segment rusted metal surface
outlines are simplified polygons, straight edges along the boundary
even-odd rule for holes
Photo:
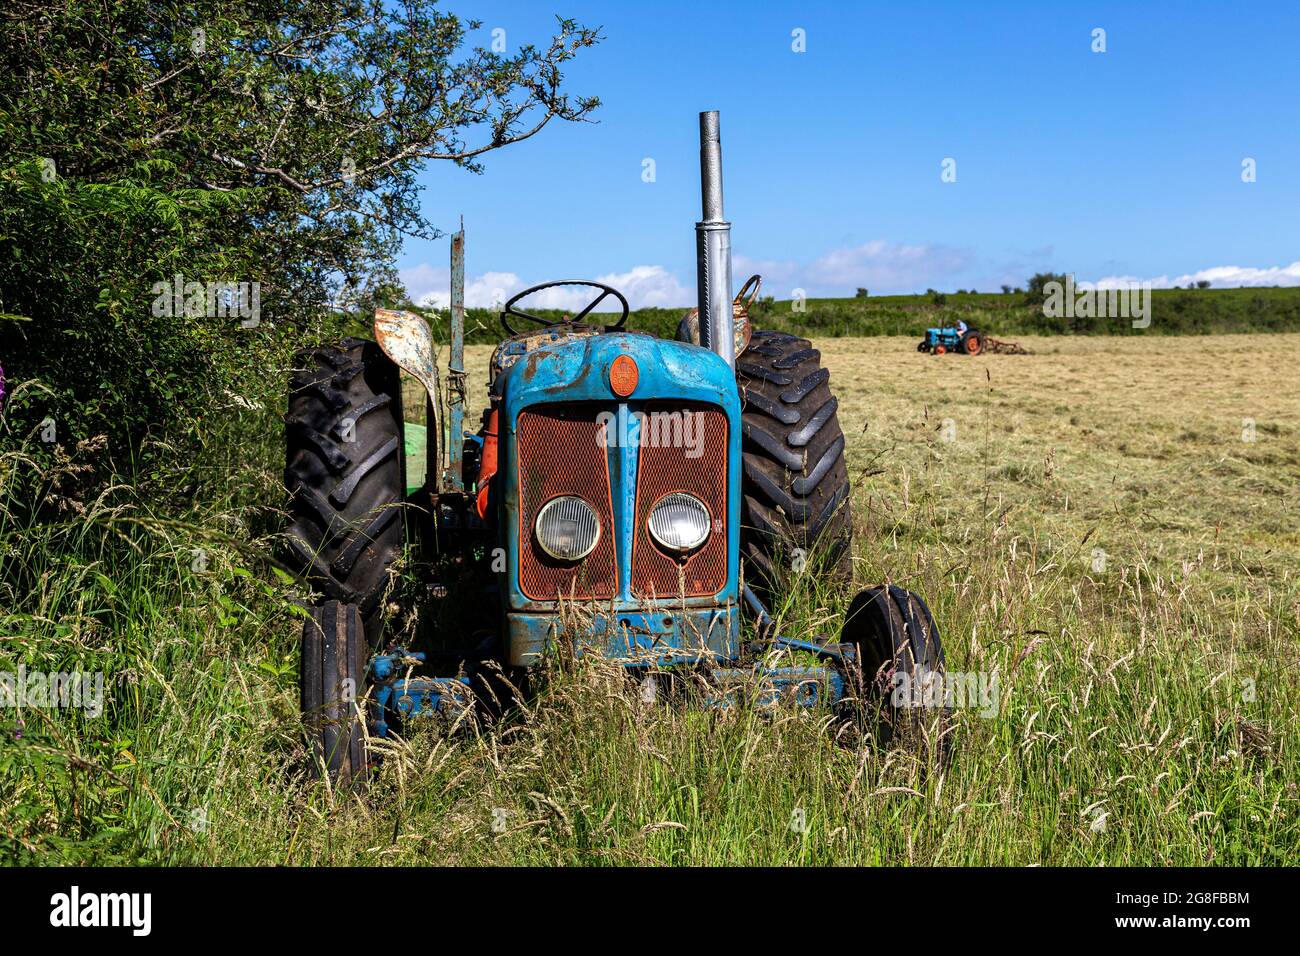
[[[498,375],[518,362],[521,357],[528,356],[528,374],[535,374],[536,350],[547,347],[602,334],[602,329],[590,326],[561,326],[530,332],[521,333],[502,342],[494,352],[489,365],[489,384],[494,383]]]
[[[756,274],[748,279],[733,301],[734,353],[737,357],[742,354],[748,346],[752,335],[752,325],[749,315],[749,309],[757,298],[761,282],[761,276]],[[695,308],[686,313],[679,327],[678,338],[696,345],[702,345],[699,319],[699,309]]]
[[[983,339],[983,351],[1004,354],[1030,354],[1027,350],[1018,343],[1001,341],[990,337],[985,336]]]
[[[606,439],[595,408],[587,404],[535,406],[519,416],[517,448],[518,486],[520,490],[519,588],[530,601],[555,600],[562,596],[578,600],[614,598],[618,589],[614,519]],[[549,556],[535,539],[533,531],[541,507],[559,494],[577,495],[594,509],[602,532],[591,555],[578,562],[559,561]]]
[[[518,356],[515,364],[498,375],[493,390],[500,400],[502,514],[508,552],[506,598],[513,618],[506,646],[511,660],[520,660],[533,645],[541,646],[558,614],[557,602],[529,598],[542,592],[518,586],[531,542],[531,491],[526,486],[526,475],[558,472],[563,482],[555,493],[578,493],[573,486],[585,483],[587,472],[608,473],[613,517],[612,525],[601,512],[601,524],[615,537],[616,594],[612,599],[592,596],[594,589],[579,581],[574,601],[599,605],[600,613],[620,629],[625,619],[654,633],[637,639],[680,647],[696,647],[695,628],[722,652],[736,644],[739,548],[740,402],[733,372],[722,359],[689,345],[633,332],[589,336],[536,348]],[[641,430],[625,431],[621,424],[637,425],[633,407],[651,397],[671,397],[682,405],[700,403],[720,409],[727,415],[727,458],[724,532],[728,567],[723,592],[680,598],[677,576],[662,601],[652,601],[631,591],[633,538],[639,524],[635,511]],[[593,449],[594,436],[581,441],[580,450],[598,453],[598,459],[563,453],[551,469],[522,468],[514,455],[529,447],[521,427],[529,412],[552,403],[583,403],[597,415],[605,412],[610,444]],[[608,383],[608,369],[619,355],[628,355],[639,365],[639,381],[632,397],[620,403]],[[687,464],[698,467],[702,459],[693,458]],[[723,624],[731,607],[731,627]],[[653,615],[646,605],[660,608]]]
[[[439,381],[436,366],[436,349],[430,329],[424,318],[408,311],[377,309],[375,313],[374,326],[376,341],[392,361],[419,381],[428,393],[430,399],[436,406],[439,387]]]
[[[442,476],[441,491],[459,494],[465,490],[462,463],[463,453],[463,424],[466,399],[464,355],[465,312],[464,289],[465,282],[464,231],[463,227],[451,237],[451,336],[448,375],[448,428],[447,447],[448,467]]]
[[[506,615],[507,662],[514,666],[530,666],[540,662],[548,645],[562,639],[572,641],[572,648],[579,654],[593,652],[624,662],[671,664],[680,661],[704,659],[723,661],[735,659],[740,649],[740,609],[732,605],[682,607],[680,601],[664,608],[615,610],[604,604],[592,602],[581,609],[591,616],[581,628],[568,628],[553,606],[536,608],[540,613],[510,613]]]
[[[726,531],[728,484],[727,480],[728,426],[726,415],[717,407],[661,400],[647,403],[640,436],[641,445],[637,478],[631,582],[632,591],[637,597],[668,601],[681,596],[695,597],[718,594],[726,586],[728,569],[728,538]],[[683,562],[660,549],[651,538],[647,526],[651,507],[671,492],[687,492],[705,503],[715,523],[706,542]],[[682,439],[688,435],[698,441],[693,449]]]
[[[439,405],[439,382],[436,364],[436,349],[430,329],[422,317],[408,311],[379,309],[375,311],[374,326],[376,341],[392,361],[418,381],[427,393],[430,419],[427,424],[426,471],[429,486],[436,489],[436,478],[441,472],[441,453]]]

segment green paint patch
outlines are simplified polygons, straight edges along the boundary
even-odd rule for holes
[[[406,485],[406,493],[410,495],[420,490],[425,485],[427,460],[426,454],[427,446],[427,427],[410,421],[403,424]]]

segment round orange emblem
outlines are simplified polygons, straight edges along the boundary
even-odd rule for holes
[[[639,370],[634,360],[628,355],[618,355],[611,364],[609,372],[609,380],[612,391],[617,395],[625,398],[631,395],[636,388],[639,376]]]

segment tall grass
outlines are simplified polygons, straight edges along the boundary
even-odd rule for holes
[[[363,795],[344,795],[309,777],[296,710],[300,592],[271,563],[281,460],[273,410],[241,407],[210,426],[207,451],[195,462],[113,483],[91,500],[64,496],[82,453],[48,454],[34,436],[10,435],[0,466],[0,669],[85,670],[105,673],[108,702],[100,718],[70,709],[0,710],[0,859],[13,863],[440,864],[1294,864],[1300,842],[1296,578],[1266,578],[1226,548],[1216,578],[1173,572],[1140,553],[1098,575],[1087,567],[1088,541],[1056,535],[1030,517],[1009,523],[996,497],[955,497],[944,469],[921,469],[887,497],[859,478],[856,559],[859,583],[889,579],[925,594],[943,631],[950,669],[996,677],[996,712],[957,711],[952,760],[938,767],[914,749],[879,745],[821,712],[705,711],[646,701],[619,665],[588,658],[555,662],[523,715],[450,735],[432,726],[386,745],[383,767]],[[838,633],[844,602],[805,574],[775,611],[791,637]]]

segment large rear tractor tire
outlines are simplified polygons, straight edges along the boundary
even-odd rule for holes
[[[963,334],[961,341],[961,349],[965,354],[973,356],[980,354],[983,350],[984,343],[983,338],[981,333],[975,330],[969,330]]]
[[[405,486],[399,371],[375,343],[349,338],[336,347],[326,346],[301,352],[292,379],[286,423],[287,464],[284,483],[290,495],[290,521],[286,536],[292,564],[324,597],[358,605],[371,646],[379,644],[383,627],[383,600],[390,587],[392,567],[405,546],[402,508]]]
[[[852,578],[850,486],[845,456],[845,439],[837,418],[838,402],[830,390],[829,371],[822,368],[820,352],[806,339],[779,332],[756,330],[747,349],[737,359],[736,367],[742,402],[742,465],[741,548],[747,583],[772,607],[774,597],[798,573],[817,571],[837,585],[847,585]]]

